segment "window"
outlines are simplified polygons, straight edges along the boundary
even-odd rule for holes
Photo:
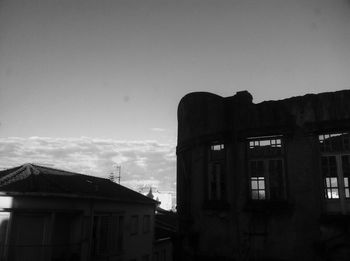
[[[332,152],[349,151],[350,149],[350,138],[349,134],[345,132],[341,132],[341,133],[324,134],[320,134],[319,137],[320,148],[321,152]]]
[[[252,161],[250,162],[251,180],[251,198],[255,200],[262,200],[266,198],[265,182],[264,171],[264,162],[262,161]]]
[[[47,213],[25,213],[19,212],[13,214],[13,220],[11,226],[11,233],[8,251],[8,260],[41,260],[44,253],[44,248],[49,242],[45,236],[45,232],[50,223],[51,216]]]
[[[131,235],[136,235],[138,233],[139,225],[139,217],[136,215],[132,216],[131,217],[130,225],[131,231]]]
[[[211,146],[211,150],[214,151],[222,151],[224,148],[224,144],[215,144]]]
[[[343,155],[342,158],[342,166],[344,182],[344,186],[345,198],[350,198],[349,186],[350,168],[350,156],[348,155]]]
[[[93,256],[104,254],[104,255],[120,253],[122,249],[123,241],[123,216],[118,215],[114,214],[110,214],[99,214],[94,216],[93,223],[93,233],[92,252]]]
[[[321,154],[321,169],[323,178],[325,194],[325,198],[328,200],[338,200],[343,201],[350,198],[349,184],[350,170],[350,157],[349,134],[345,132],[338,133],[334,133],[322,134],[318,136]],[[341,208],[344,210],[345,206],[344,204],[341,204]]]
[[[225,153],[225,149],[224,144],[219,143],[217,144],[212,144],[210,147],[210,151],[208,167],[208,199],[213,201],[224,200],[225,198],[226,190],[225,192],[226,187],[224,173]]]
[[[150,215],[144,215],[143,220],[143,233],[146,233],[150,232]]]
[[[325,194],[326,198],[331,199],[337,199],[339,198],[339,194],[338,177],[337,170],[336,157],[334,156],[322,156],[321,159],[321,166],[325,184]]]
[[[248,150],[248,162],[250,197],[251,200],[272,200],[277,201],[285,199],[286,195],[285,190],[284,165],[282,136],[266,136],[264,137],[256,137],[248,138],[247,142]]]

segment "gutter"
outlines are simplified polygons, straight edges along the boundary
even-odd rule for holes
[[[90,199],[99,200],[104,200],[117,202],[126,203],[137,203],[149,205],[154,205],[158,204],[158,202],[154,200],[150,199],[149,200],[154,202],[149,202],[137,200],[117,199],[107,197],[91,196],[75,194],[59,193],[34,192],[0,192],[0,197],[3,196],[8,196],[21,197],[19,196],[26,197],[53,197],[68,198],[79,199],[83,199],[92,200]]]

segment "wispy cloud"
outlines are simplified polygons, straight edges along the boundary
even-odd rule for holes
[[[154,127],[156,128],[151,128],[152,131],[159,132],[163,132],[166,130],[162,128],[160,128]]]
[[[109,173],[115,170],[116,165],[120,165],[122,173],[121,184],[136,189],[138,186],[149,185],[157,186],[160,190],[171,190],[175,191],[175,144],[161,144],[155,141],[121,141],[106,139],[96,139],[87,137],[73,138],[34,137],[26,138],[10,137],[8,138],[0,138],[0,168],[2,169],[17,166],[26,163],[34,163],[91,175],[103,177],[108,177]]]

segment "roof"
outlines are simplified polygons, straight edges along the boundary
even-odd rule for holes
[[[159,207],[156,208],[155,223],[155,237],[157,240],[170,237],[173,237],[178,230],[178,216],[176,213],[162,209]]]
[[[9,194],[13,193],[17,194],[36,195],[40,194],[60,196],[72,196],[86,198],[100,198],[112,200],[132,202],[152,204],[156,204],[156,201],[132,190],[115,183],[107,179],[51,168],[30,164],[24,164],[24,165],[13,168],[0,171],[0,191]]]

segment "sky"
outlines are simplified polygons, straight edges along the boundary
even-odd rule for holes
[[[121,184],[135,189],[139,186],[150,185],[156,186],[160,191],[176,191],[176,168],[177,106],[181,98],[189,92],[200,91],[212,92],[225,97],[234,95],[238,91],[247,90],[252,94],[254,103],[313,93],[350,89],[350,1],[346,0],[229,0],[76,0],[0,0],[0,169],[11,167],[30,162],[103,177],[107,177],[120,164],[122,171]]]

